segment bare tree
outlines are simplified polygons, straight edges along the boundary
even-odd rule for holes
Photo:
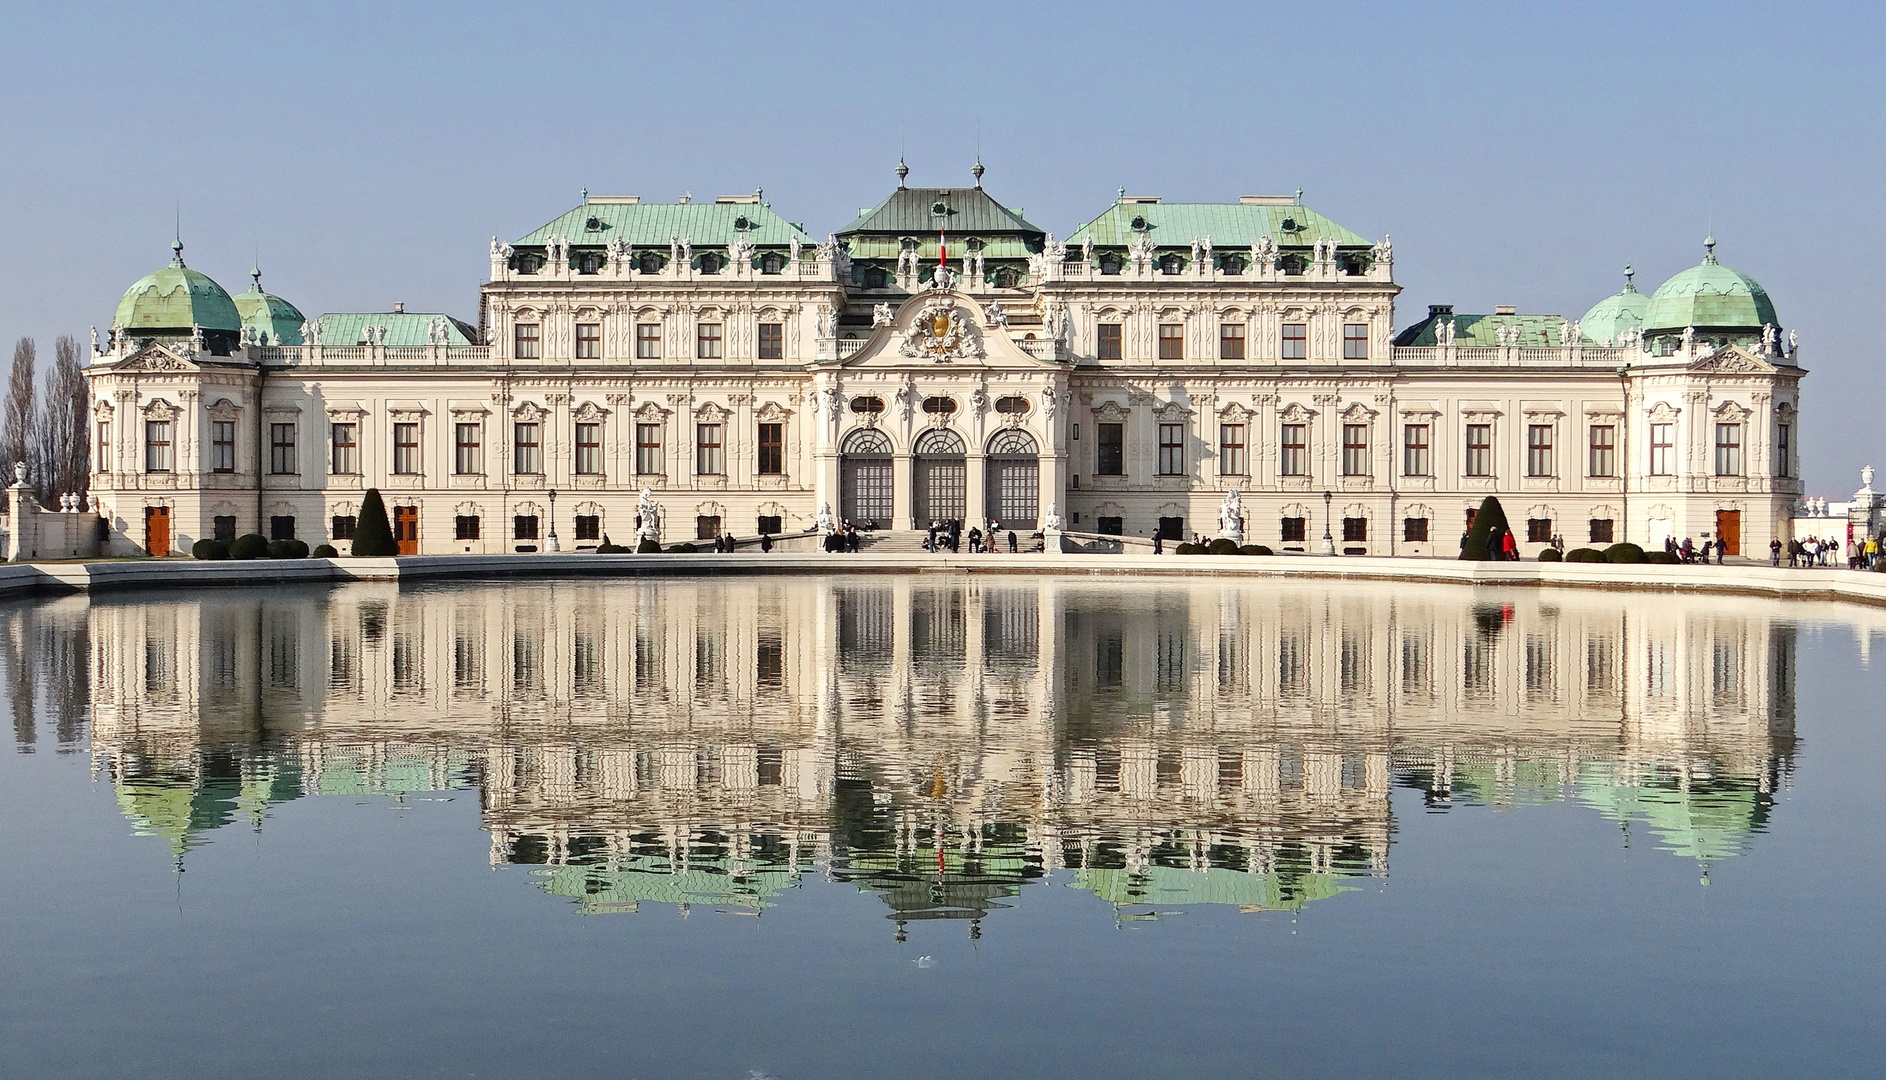
[[[85,495],[89,481],[88,411],[88,390],[78,344],[72,336],[60,336],[55,343],[55,361],[46,386],[42,426],[38,443],[41,453],[41,461],[35,477],[42,501],[49,501],[65,494]]]
[[[12,468],[17,463],[26,463],[30,474],[37,464],[37,431],[39,419],[35,391],[36,345],[32,338],[20,338],[16,344],[4,405],[4,412],[0,419],[0,486],[10,485]]]

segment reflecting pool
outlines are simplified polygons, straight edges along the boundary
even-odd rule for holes
[[[1869,653],[1886,611],[1715,598],[1411,586],[929,575],[282,589],[68,599],[0,607],[0,650],[13,743],[0,760],[0,1076],[546,1076],[692,1077],[1438,1075],[1786,1075],[1870,1073],[1882,1051],[1882,685]]]

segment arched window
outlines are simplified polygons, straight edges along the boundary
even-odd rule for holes
[[[577,267],[580,274],[591,275],[599,273],[602,263],[602,255],[595,252],[584,252],[577,256]]]
[[[1111,276],[1119,275],[1122,268],[1122,259],[1118,252],[1107,252],[1099,260],[1101,274]]]
[[[646,252],[639,259],[639,273],[651,275],[660,273],[662,264],[661,256],[652,252]]]
[[[1160,263],[1161,272],[1166,275],[1179,275],[1183,268],[1183,258],[1175,252],[1161,258]]]
[[[988,456],[1034,456],[1038,454],[1038,446],[1032,434],[1023,429],[1004,429],[996,434],[989,442],[987,452]]]
[[[722,265],[719,257],[710,253],[701,255],[699,259],[699,268],[701,273],[705,275],[718,274]]]
[[[850,402],[851,411],[858,414],[871,414],[882,413],[885,407],[883,399],[875,396],[853,397]]]
[[[767,252],[760,260],[761,273],[768,275],[776,275],[782,272],[784,261],[778,252]]]
[[[893,453],[892,445],[889,438],[882,432],[874,428],[859,428],[850,433],[841,444],[841,454],[855,456],[887,456]]]
[[[994,285],[999,288],[1016,288],[1019,283],[1019,274],[1015,268],[1004,266],[996,269],[993,276]]]
[[[960,435],[945,429],[931,429],[919,436],[915,443],[914,452],[922,456],[945,456],[966,454],[966,447]]]
[[[876,266],[866,266],[863,271],[863,286],[868,289],[882,289],[887,287],[888,277],[886,272],[883,268]]]
[[[1286,276],[1299,276],[1303,274],[1307,265],[1304,257],[1298,254],[1286,255],[1279,260],[1279,267]]]
[[[949,415],[957,411],[957,403],[950,397],[934,396],[925,398],[922,404],[923,411],[928,414],[939,415]]]
[[[533,253],[518,253],[514,260],[516,268],[520,274],[538,274],[546,262],[544,256]]]
[[[1005,396],[998,399],[995,403],[995,411],[1000,414],[1026,415],[1030,410],[1030,402],[1026,397],[1018,396]]]
[[[1241,275],[1244,271],[1246,264],[1245,257],[1238,255],[1226,255],[1221,259],[1220,268],[1225,275]]]

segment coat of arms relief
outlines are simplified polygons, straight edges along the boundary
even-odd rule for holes
[[[980,334],[969,314],[949,297],[938,296],[924,302],[899,346],[899,354],[907,357],[928,358],[940,363],[956,360],[984,358],[985,354]]]

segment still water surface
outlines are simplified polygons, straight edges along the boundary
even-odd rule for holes
[[[0,607],[12,749],[0,758],[0,1076],[812,1077],[963,1076],[1857,1075],[1882,1066],[1882,685],[1867,650],[1886,613],[1746,601],[1409,587],[925,576],[263,590]]]

